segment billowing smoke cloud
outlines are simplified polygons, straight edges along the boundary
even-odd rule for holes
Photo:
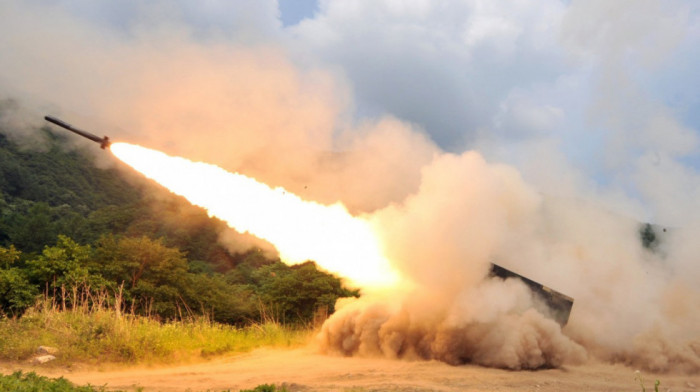
[[[439,359],[452,363],[471,362],[514,369],[535,368],[582,362],[588,355],[657,371],[680,370],[699,372],[700,348],[696,328],[699,291],[691,285],[698,275],[691,256],[676,253],[689,251],[678,239],[688,231],[675,229],[672,237],[658,230],[666,244],[655,252],[643,247],[639,234],[640,223],[588,202],[542,196],[526,185],[512,167],[488,164],[476,153],[468,152],[458,156],[444,154],[423,169],[420,189],[403,201],[372,214],[391,260],[397,263],[411,285],[403,293],[392,293],[390,299],[367,297],[341,308],[324,326],[320,339],[323,350],[345,354],[377,355]],[[563,331],[519,282],[483,280],[491,261],[503,265],[575,298],[571,319]]]
[[[700,178],[691,163],[698,136],[670,107],[652,98],[637,77],[653,73],[663,58],[698,43],[698,31],[686,31],[694,16],[683,7],[661,7],[661,1],[627,2],[549,2],[512,8],[512,3],[461,1],[443,3],[419,2],[403,5],[379,1],[321,1],[318,14],[289,29],[280,26],[274,0],[193,8],[184,1],[146,5],[129,1],[117,14],[81,1],[58,1],[2,2],[0,13],[0,91],[38,119],[48,112],[97,133],[238,171],[274,186],[282,186],[306,199],[329,203],[339,201],[372,222],[390,259],[405,278],[405,285],[388,294],[368,291],[363,298],[345,304],[325,323],[320,337],[324,350],[349,355],[379,355],[401,358],[434,358],[456,364],[466,362],[516,369],[556,366],[597,358],[658,370],[700,371],[700,296],[696,238]],[[497,262],[576,299],[570,321],[564,329],[536,309],[543,309],[520,282],[484,280],[490,262]],[[654,252],[644,248],[639,239],[639,221],[648,219],[672,225]],[[2,114],[3,129],[36,125],[15,112]],[[643,64],[631,73],[628,64]]]
[[[564,335],[557,323],[532,309],[534,300],[525,285],[518,281],[483,281],[496,252],[507,244],[508,234],[531,226],[542,199],[523,182],[515,170],[507,166],[489,165],[476,152],[468,152],[458,156],[445,153],[423,169],[421,186],[416,194],[410,196],[399,205],[392,205],[373,214],[372,218],[386,247],[387,256],[398,265],[411,285],[404,292],[377,299],[371,295],[341,309],[326,322],[321,333],[322,347],[329,352],[396,357],[440,359],[453,364],[469,362],[515,369],[558,366],[565,362],[576,363],[586,358],[584,349]]]

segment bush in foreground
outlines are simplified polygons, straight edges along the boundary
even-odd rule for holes
[[[24,374],[19,371],[9,375],[0,375],[0,391],[27,392],[45,391],[49,392],[105,392],[104,388],[95,389],[93,386],[75,386],[64,378],[52,379],[42,376],[40,376],[33,372]],[[120,391],[111,391],[118,392]]]

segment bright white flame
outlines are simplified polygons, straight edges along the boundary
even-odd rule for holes
[[[397,275],[383,256],[376,236],[367,220],[352,216],[342,204],[338,203],[329,206],[305,200],[280,188],[272,188],[244,175],[228,172],[217,166],[200,162],[193,162],[183,158],[169,156],[161,152],[125,143],[113,143],[110,148],[117,157],[140,172],[196,205],[205,208],[210,215],[220,219],[239,232],[248,232],[273,244],[279,252],[282,260],[292,264],[312,260],[324,269],[347,278],[358,285],[376,287],[392,285],[397,282]]]

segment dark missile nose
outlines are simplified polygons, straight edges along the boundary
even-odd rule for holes
[[[61,120],[51,116],[45,116],[44,118],[45,120],[55,124],[64,128],[69,129],[73,127],[69,124]]]

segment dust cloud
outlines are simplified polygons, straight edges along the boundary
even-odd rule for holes
[[[558,324],[532,309],[534,299],[524,284],[513,279],[503,282],[484,279],[495,251],[501,246],[509,230],[526,225],[540,204],[540,197],[523,183],[516,171],[506,166],[488,165],[478,153],[468,152],[458,156],[445,153],[424,169],[420,189],[399,205],[392,205],[371,215],[386,248],[387,257],[397,264],[411,285],[402,292],[394,292],[378,300],[368,296],[343,307],[324,324],[320,337],[322,349],[343,354],[382,355],[391,357],[437,359],[453,364],[469,362],[512,369],[530,369],[559,366],[565,362],[576,363],[586,359],[585,350],[563,334]]]
[[[550,146],[537,150],[538,167],[556,175],[538,177],[536,184],[526,183],[518,167],[490,162],[475,150],[457,154],[443,152],[420,127],[389,115],[355,120],[352,87],[338,70],[305,67],[291,60],[285,48],[264,34],[252,45],[211,36],[202,38],[178,19],[134,24],[125,32],[102,29],[69,13],[58,4],[10,2],[0,4],[0,51],[14,55],[0,57],[0,90],[38,118],[50,113],[96,133],[212,164],[253,177],[272,186],[281,186],[307,200],[330,204],[340,201],[353,213],[371,222],[387,256],[405,280],[389,293],[363,288],[363,298],[342,303],[321,329],[319,340],[323,352],[347,355],[437,359],[453,364],[472,363],[511,369],[554,367],[596,359],[660,371],[700,372],[700,271],[697,264],[699,227],[680,222],[662,235],[660,247],[653,251],[641,246],[639,220],[608,210],[609,206],[639,206],[632,198],[604,192],[578,179],[580,173],[561,163],[561,152]],[[522,282],[485,278],[493,261],[576,299],[568,325],[563,328],[546,316]],[[668,189],[690,180],[700,190],[700,180],[673,166],[674,176],[660,176],[663,166],[647,166],[647,154],[634,162],[635,176],[647,174]],[[658,109],[648,121],[647,140],[657,140],[666,113]],[[689,136],[676,124],[670,124],[679,141],[656,155],[674,154]],[[661,212],[671,208],[653,184],[646,187]],[[687,200],[676,195],[670,217],[679,218]],[[244,243],[238,233],[221,233],[232,243],[260,246],[254,239]],[[602,92],[616,104],[626,99]],[[615,112],[624,116],[625,106]]]
[[[341,308],[323,326],[319,338],[322,352],[346,355],[377,356],[412,359],[436,359],[455,365],[470,363],[515,370],[540,368],[582,363],[586,358],[586,350],[563,334],[559,325],[531,308],[530,295],[527,287],[512,280],[505,283],[490,282],[472,288],[460,298],[456,298],[447,310],[441,302],[413,303],[405,299],[399,309],[392,309],[395,305],[373,300],[361,300]],[[489,305],[494,298],[502,304],[506,301],[519,302],[518,306],[501,307],[496,311],[487,311],[472,318],[466,317],[459,311],[466,309],[482,308]],[[420,297],[425,292],[412,292],[410,297]]]
[[[454,364],[468,362],[513,369],[530,369],[580,363],[590,357],[655,371],[683,370],[691,373],[699,371],[700,347],[696,328],[698,291],[690,281],[679,282],[693,275],[692,263],[676,254],[685,248],[678,243],[652,251],[642,246],[639,221],[607,211],[603,206],[579,200],[553,198],[541,195],[528,185],[512,167],[490,164],[474,151],[459,155],[443,154],[423,169],[420,189],[403,201],[374,212],[371,217],[386,247],[385,251],[411,284],[406,290],[392,293],[389,298],[368,296],[343,307],[326,322],[319,338],[323,351],[339,354],[438,359]],[[495,262],[575,298],[570,321],[564,329],[547,317],[521,282],[485,279],[490,262]],[[669,244],[686,230],[675,229],[661,240]]]

